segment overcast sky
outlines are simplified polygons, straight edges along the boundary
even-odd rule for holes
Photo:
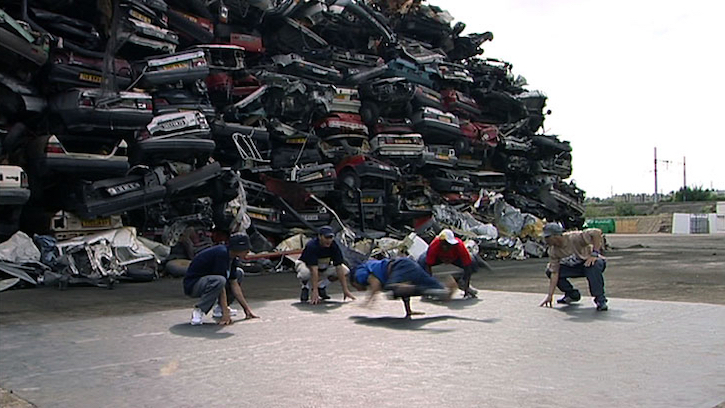
[[[527,78],[530,89],[541,90],[548,95],[547,108],[553,112],[545,121],[546,133],[559,135],[560,139],[570,141],[573,148],[573,180],[592,197],[607,197],[612,194],[633,193],[654,193],[654,148],[658,148],[658,191],[666,193],[683,187],[683,160],[688,186],[725,190],[725,83],[721,77],[725,73],[724,32],[725,2],[714,0],[665,1],[643,0],[555,0],[520,0],[498,1],[447,0],[428,2],[448,10],[456,20],[466,22],[468,32],[492,31],[495,40],[484,45],[484,57],[504,59],[513,64],[513,73]]]

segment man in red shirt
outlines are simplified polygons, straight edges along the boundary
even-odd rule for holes
[[[444,229],[437,237],[433,239],[429,245],[428,250],[419,257],[418,262],[430,275],[432,266],[440,264],[451,264],[459,267],[463,269],[463,274],[457,280],[459,288],[464,291],[465,297],[471,297],[475,298],[478,290],[470,286],[470,282],[471,274],[477,270],[476,266],[462,240],[456,237],[450,229]]]

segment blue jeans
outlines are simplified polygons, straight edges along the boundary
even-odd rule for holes
[[[428,289],[444,289],[443,285],[436,279],[430,275],[413,260],[408,258],[400,258],[391,262],[390,268],[390,275],[386,283],[386,290],[390,284],[406,283],[414,285],[416,293],[422,293]]]
[[[603,273],[606,268],[606,261],[602,259],[598,259],[595,263],[586,268],[583,263],[577,266],[573,266],[560,265],[559,276],[557,284],[557,288],[574,300],[579,300],[581,296],[580,292],[569,282],[568,278],[586,277],[588,281],[590,294],[593,296],[595,301],[607,301],[604,290],[604,280]],[[550,278],[552,272],[547,269],[545,274]]]

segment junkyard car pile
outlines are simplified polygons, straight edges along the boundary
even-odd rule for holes
[[[0,178],[2,233],[5,239],[18,229],[68,239],[81,230],[134,226],[139,235],[172,245],[186,226],[230,225],[235,229],[250,227],[275,244],[301,228],[310,230],[333,221],[364,231],[402,237],[432,218],[441,225],[443,212],[456,214],[446,225],[460,228],[468,216],[481,223],[499,223],[505,207],[578,228],[582,223],[584,193],[566,179],[571,175],[571,146],[543,132],[546,96],[513,76],[511,63],[482,57],[481,44],[494,38],[491,33],[462,35],[465,26],[436,6],[389,0],[120,0],[106,3],[39,0],[3,1],[0,13],[0,175],[17,180],[6,200],[6,183]],[[503,229],[512,240],[522,231],[520,227]],[[500,242],[491,247],[498,251],[510,244]],[[102,259],[87,250],[89,260]]]

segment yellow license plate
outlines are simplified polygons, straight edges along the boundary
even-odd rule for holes
[[[439,120],[446,123],[451,123],[451,118],[444,116],[439,116]]]
[[[267,216],[263,214],[249,213],[248,212],[249,217],[261,220],[267,220],[268,218]]]
[[[362,203],[366,204],[370,204],[375,202],[374,198],[370,197],[366,197],[362,198]]]
[[[307,138],[294,138],[290,139],[287,139],[286,143],[291,144],[301,144],[305,143],[306,139]]]
[[[98,75],[96,75],[85,73],[80,73],[79,75],[79,79],[85,81],[100,84],[102,81],[102,77]]]
[[[449,156],[447,155],[437,154],[436,157],[437,159],[444,160],[449,160]]]
[[[160,68],[165,71],[179,69],[185,69],[189,67],[189,63],[187,62],[183,62],[181,63],[176,63],[163,66],[163,67]]]
[[[111,225],[111,219],[109,218],[97,218],[99,219],[83,220],[81,222],[81,226],[85,228],[93,228],[110,227]]]
[[[350,96],[342,94],[338,94],[334,96],[334,99],[339,100],[348,100]]]
[[[132,10],[130,12],[130,16],[136,19],[144,22],[148,24],[152,23],[151,18],[150,18],[136,11]]]

